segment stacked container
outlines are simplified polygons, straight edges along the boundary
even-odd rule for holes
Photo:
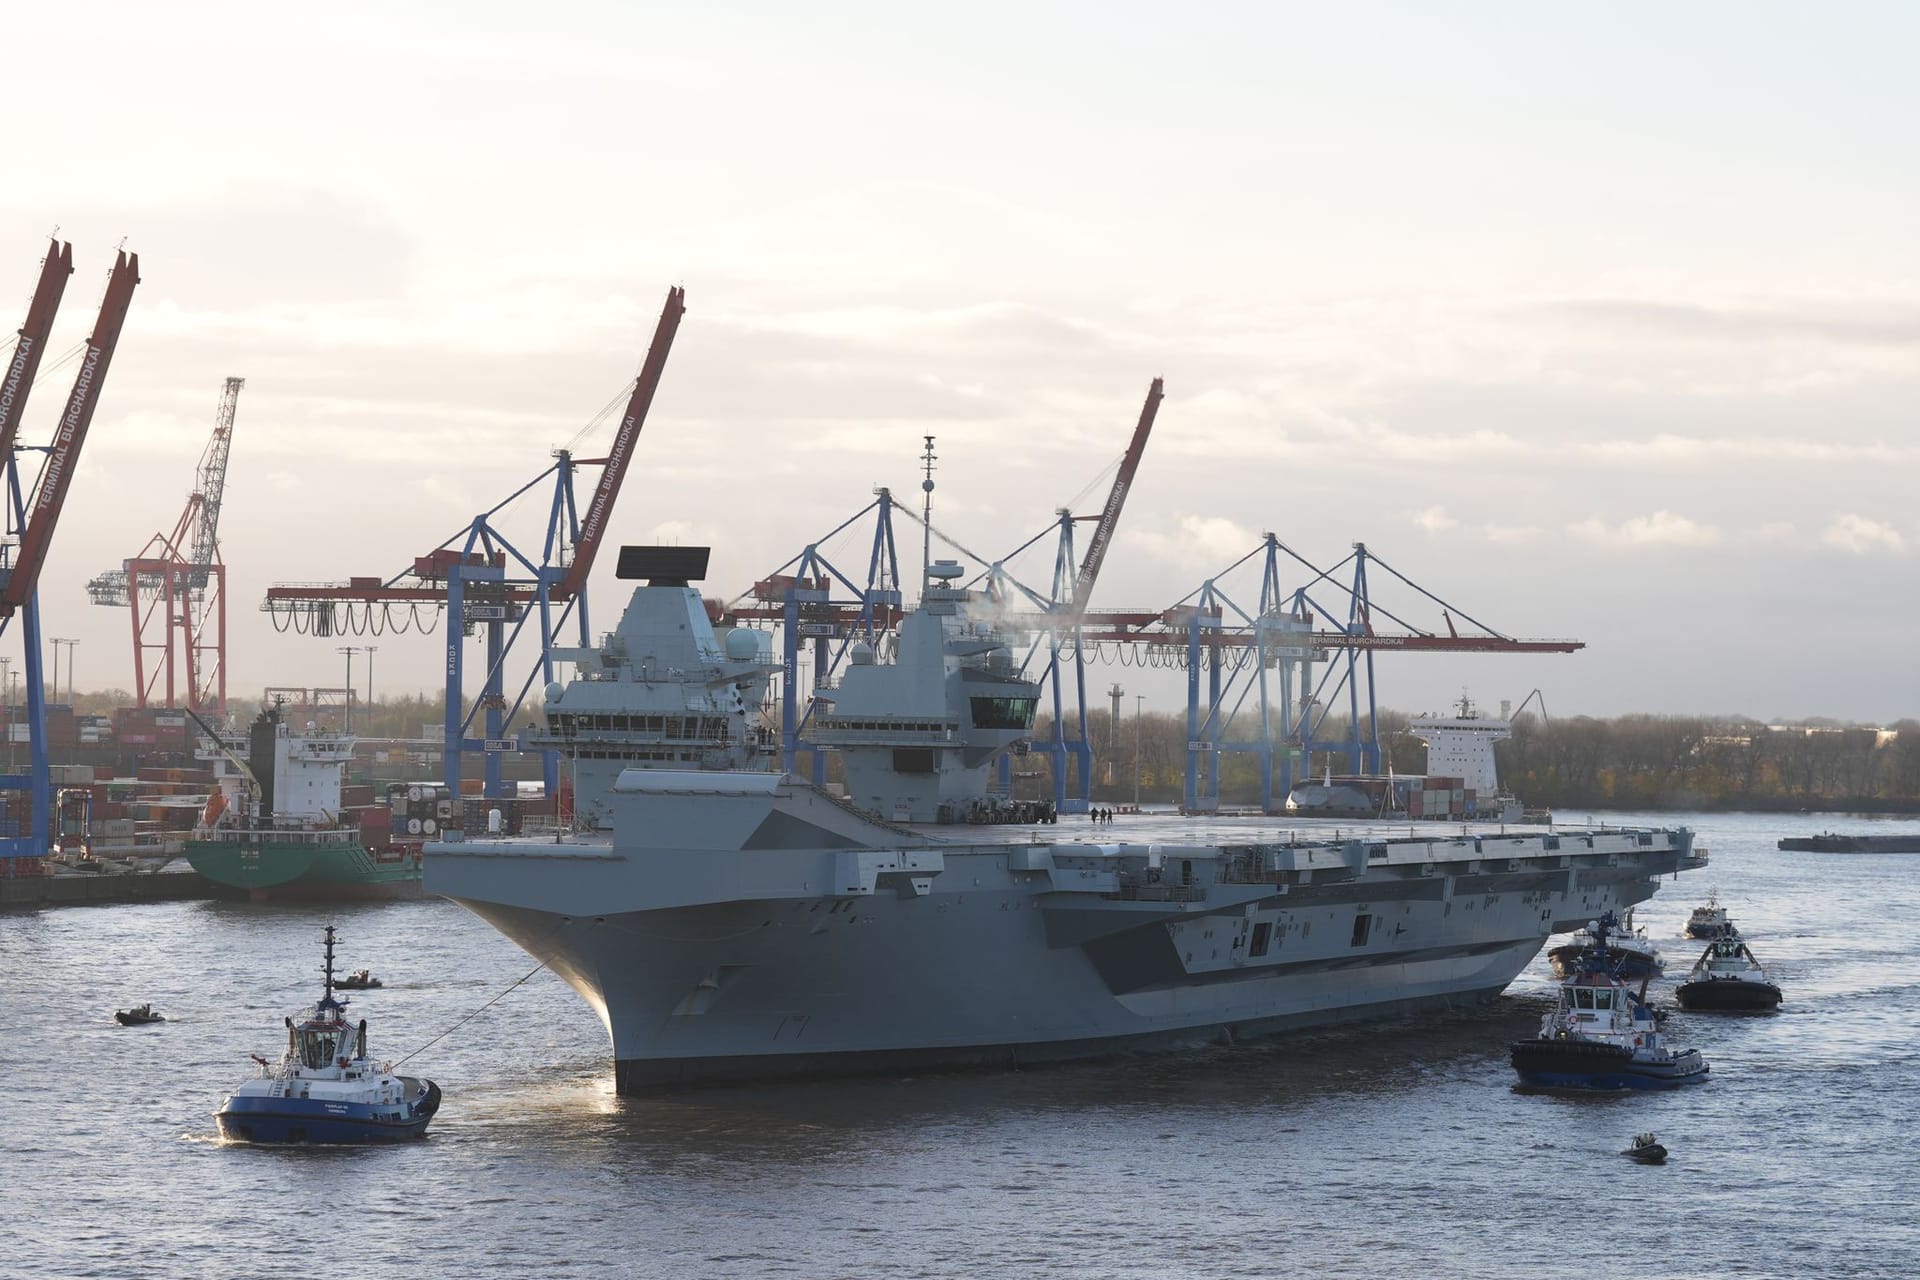
[[[392,834],[395,839],[433,840],[447,829],[456,825],[453,791],[448,786],[425,783],[393,783],[388,786],[388,808],[392,815]]]

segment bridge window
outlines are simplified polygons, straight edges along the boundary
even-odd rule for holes
[[[302,1033],[302,1060],[307,1067],[316,1069],[332,1065],[338,1041],[337,1034],[329,1031],[309,1030]]]
[[[972,718],[975,727],[993,729],[1030,729],[1033,723],[1037,698],[975,696],[970,698]]]

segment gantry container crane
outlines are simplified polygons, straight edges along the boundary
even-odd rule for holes
[[[139,554],[86,583],[94,604],[130,609],[137,706],[148,707],[164,674],[164,707],[176,706],[176,652],[184,675],[185,708],[225,713],[226,641],[225,569],[219,546],[218,528],[242,377],[226,378],[213,431],[196,470],[196,485],[171,533],[155,533]]]
[[[892,516],[898,506],[889,489],[880,488],[872,502],[725,607],[727,620],[770,622],[781,627],[783,667],[781,721],[782,767],[792,770],[804,746],[799,735],[814,711],[811,700],[803,709],[797,680],[801,647],[811,640],[815,683],[827,681],[855,640],[896,626],[904,610]],[[1086,812],[1090,801],[1091,749],[1086,741],[1085,678],[1075,637],[1144,454],[1165,392],[1162,378],[1152,382],[1100,514],[1079,517],[1062,507],[1055,522],[985,570],[991,589],[1036,611],[1033,629],[1048,636],[1048,674],[1054,690],[1054,734],[1044,748],[1053,756],[1056,803],[1062,813]],[[1001,565],[1057,530],[1058,538],[1051,597],[1017,586]],[[836,566],[819,548],[872,511],[874,528],[864,585],[854,573]],[[1076,663],[1079,738],[1065,737],[1060,658],[1070,649]],[[972,560],[982,560],[933,527],[929,515],[898,508],[923,525],[928,547],[934,534]],[[1088,520],[1097,524],[1083,559],[1075,560],[1074,525]],[[927,437],[923,494],[932,493],[933,438]],[[817,782],[825,779],[825,757],[812,751],[812,774]],[[1067,759],[1077,762],[1079,784],[1067,795]],[[842,589],[852,598],[835,598]]]
[[[25,775],[0,775],[0,790],[30,791],[32,814],[29,834],[0,833],[0,858],[11,876],[18,858],[41,858],[49,849],[51,796],[37,584],[71,484],[139,276],[137,255],[118,252],[93,331],[81,349],[79,368],[51,442],[44,447],[18,444],[18,424],[68,275],[72,272],[71,246],[55,241],[42,265],[42,274],[0,386],[0,466],[4,466],[7,533],[17,540],[0,546],[0,634],[17,614],[21,619],[30,746],[30,772]],[[46,454],[35,482],[21,481],[20,455],[26,451]]]
[[[1089,799],[1091,755],[1086,733],[1084,663],[1090,651],[1122,663],[1184,669],[1188,677],[1188,763],[1186,807],[1195,811],[1218,806],[1220,754],[1244,750],[1261,756],[1262,802],[1274,807],[1276,764],[1281,801],[1293,781],[1295,766],[1314,751],[1344,751],[1358,768],[1379,768],[1380,753],[1372,683],[1373,654],[1383,652],[1539,654],[1576,652],[1585,646],[1575,639],[1521,639],[1487,626],[1390,568],[1362,543],[1354,543],[1352,586],[1309,562],[1268,532],[1256,547],[1169,608],[1090,610],[1087,605],[1154,421],[1163,388],[1156,378],[1100,517],[1082,517],[1060,509],[1051,594],[1023,586],[1005,566],[1049,535],[1044,529],[997,561],[981,557],[909,510],[905,513],[970,561],[988,566],[982,575],[988,595],[1002,603],[1004,622],[1045,644],[1054,697],[1052,741],[1034,744],[1052,757],[1056,803],[1062,813],[1082,812]],[[816,682],[826,680],[853,639],[895,626],[902,608],[891,518],[897,504],[883,488],[873,502],[726,606],[727,620],[769,622],[781,627],[785,644],[782,718],[783,764],[792,769],[810,707],[803,709],[796,685],[800,647],[812,639]],[[1421,627],[1377,603],[1369,592],[1368,566],[1384,569],[1441,612],[1438,627]],[[877,514],[866,582],[834,565],[819,549],[871,512]],[[1241,609],[1223,591],[1221,579],[1258,555],[1264,557],[1260,601],[1251,611]],[[1074,663],[1079,728],[1078,739],[1066,738],[1062,658]],[[1259,722],[1254,737],[1229,740],[1227,732],[1241,706],[1233,697],[1238,680],[1240,701],[1254,700]],[[1348,738],[1335,742],[1319,737],[1342,688],[1349,706]],[[1084,558],[1074,565],[1073,525],[1088,518],[1100,521]],[[1282,567],[1290,558],[1310,575],[1309,586],[1288,592],[1281,587]],[[1067,795],[1068,759],[1078,766],[1077,794]],[[1326,608],[1315,602],[1316,591],[1331,591],[1341,607]],[[1329,672],[1316,686],[1310,678],[1316,662]],[[1276,667],[1284,672],[1276,687],[1267,674]],[[815,752],[814,776],[823,777],[822,761]],[[1376,629],[1376,617],[1394,626],[1391,632]]]
[[[390,578],[353,578],[343,584],[281,584],[270,587],[261,606],[280,628],[321,635],[405,630],[421,609],[445,613],[446,672],[445,783],[458,794],[465,752],[483,752],[486,796],[504,796],[500,754],[519,750],[518,740],[503,731],[519,714],[537,680],[542,690],[553,680],[553,637],[572,619],[577,623],[580,647],[592,646],[586,586],[629,463],[659,383],[685,306],[683,288],[670,289],[642,368],[635,379],[611,448],[603,459],[575,459],[569,450],[557,450],[555,464]],[[491,522],[502,510],[550,476],[554,479],[544,540],[538,559],[522,552]],[[512,703],[506,699],[503,680],[504,662],[530,619],[537,619],[540,652]],[[481,694],[472,709],[463,709],[464,663],[462,640],[476,625],[485,625],[486,674]],[[603,468],[584,515],[574,500],[573,472],[584,464]],[[547,795],[558,794],[557,755],[543,752]],[[476,717],[482,718],[484,737],[470,736]]]

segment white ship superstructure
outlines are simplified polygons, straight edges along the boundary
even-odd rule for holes
[[[1464,695],[1458,705],[1458,714],[1450,717],[1422,716],[1409,721],[1409,731],[1425,741],[1428,748],[1426,776],[1456,779],[1477,801],[1471,808],[1481,815],[1516,822],[1520,816],[1520,804],[1500,789],[1494,744],[1511,737],[1511,720],[1480,716]]]
[[[1470,701],[1463,697],[1459,705],[1459,714],[1451,717],[1422,716],[1409,721],[1409,731],[1424,740],[1428,748],[1426,771],[1429,775],[1461,778],[1465,787],[1484,795],[1492,795],[1500,790],[1493,743],[1511,737],[1511,721],[1477,716]]]
[[[340,817],[343,776],[351,761],[357,738],[308,723],[302,731],[287,723],[278,705],[264,708],[249,728],[220,730],[216,740],[201,733],[195,755],[212,769],[223,800],[209,809],[218,827],[295,830],[335,826]]]

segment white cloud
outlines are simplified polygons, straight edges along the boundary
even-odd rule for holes
[[[1457,527],[1459,522],[1448,514],[1443,506],[1436,505],[1425,509],[1412,516],[1412,522],[1418,527],[1430,533],[1443,532]]]
[[[1625,548],[1660,546],[1703,547],[1716,545],[1721,541],[1717,528],[1663,510],[1625,520],[1617,526],[1609,526],[1597,517],[1568,526],[1569,533],[1598,545]]]
[[[1857,442],[1750,437],[1703,437],[1661,434],[1649,438],[1600,441],[1578,445],[1578,452],[1597,461],[1625,465],[1704,465],[1736,460],[1789,464],[1910,464],[1920,459],[1920,447],[1889,444],[1880,440]]]
[[[1825,545],[1860,555],[1878,551],[1900,552],[1904,549],[1904,540],[1900,532],[1888,524],[1847,512],[1835,518],[1822,534],[1821,540]]]
[[[646,539],[651,545],[683,546],[714,546],[724,538],[724,530],[710,523],[682,520],[662,521],[651,528]]]
[[[1121,539],[1140,547],[1148,554],[1191,570],[1218,567],[1245,554],[1259,542],[1261,536],[1245,525],[1224,517],[1188,515],[1180,518],[1178,528],[1172,531],[1156,530],[1121,535]]]
[[[1495,543],[1522,543],[1534,540],[1540,536],[1541,531],[1537,526],[1521,525],[1511,526],[1487,524],[1480,527],[1479,532],[1487,541]]]

